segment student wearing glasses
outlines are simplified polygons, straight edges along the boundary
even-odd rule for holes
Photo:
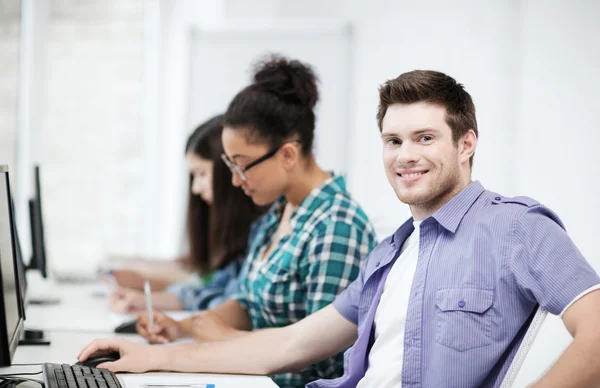
[[[314,107],[318,99],[317,81],[313,72],[307,65],[280,57],[272,57],[257,65],[253,83],[239,92],[231,102],[225,115],[222,142],[224,150],[222,159],[232,172],[232,184],[240,188],[259,206],[273,203],[269,211],[255,223],[247,257],[239,277],[240,285],[237,294],[220,306],[184,321],[177,322],[158,312],[155,316],[155,327],[149,328],[145,314],[140,317],[137,331],[152,343],[165,343],[188,335],[203,340],[219,340],[245,334],[250,330],[290,325],[330,304],[358,275],[362,264],[376,244],[374,230],[365,213],[347,191],[344,177],[323,170],[316,162],[312,151],[315,122]],[[299,387],[318,378],[340,376],[343,372],[342,353],[295,373],[278,374],[273,379],[282,387]]]

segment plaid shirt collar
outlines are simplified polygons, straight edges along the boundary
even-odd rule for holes
[[[289,221],[290,226],[294,232],[302,230],[306,221],[313,215],[313,211],[321,206],[322,203],[338,193],[346,193],[346,183],[345,178],[341,175],[335,175],[331,173],[332,177],[328,179],[319,186],[313,189],[309,194],[299,205],[292,214]],[[277,225],[287,203],[287,199],[281,195],[273,204],[266,216],[264,222],[268,229]]]

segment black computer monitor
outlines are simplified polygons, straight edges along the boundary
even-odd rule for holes
[[[25,265],[22,253],[16,219],[17,217],[12,193],[9,192],[10,203],[12,207],[13,223],[12,227],[14,239],[15,257],[15,267],[17,274],[19,289],[21,315],[25,321],[27,320],[25,307],[27,299],[27,280],[25,274],[26,265]],[[23,335],[18,345],[49,345],[50,341],[46,339],[43,331],[38,329],[28,328],[23,329]],[[33,302],[39,304],[52,304],[58,302],[54,299],[33,299]]]
[[[24,320],[26,320],[25,308],[24,308],[26,297],[27,286],[27,282],[25,274],[25,270],[26,266],[24,262],[19,236],[18,230],[16,225],[16,214],[14,202],[13,198],[11,193],[9,192],[10,201],[12,208],[13,219],[15,222],[13,222],[13,230],[15,253],[15,268],[17,272],[18,280],[19,284],[20,296],[22,303],[20,304],[23,308],[22,315]]]
[[[14,227],[15,222],[10,199],[10,186],[7,166],[0,166],[0,290],[0,366],[10,366],[15,351],[23,331],[23,301],[20,296],[19,278],[15,265],[16,261]]]
[[[29,270],[35,269],[39,270],[44,278],[47,278],[47,266],[44,231],[40,179],[40,169],[37,164],[34,169],[35,197],[29,200],[29,211],[31,232],[32,252],[32,257],[26,269]]]

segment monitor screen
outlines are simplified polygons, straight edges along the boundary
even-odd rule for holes
[[[9,183],[8,170],[6,166],[0,166],[0,264],[1,300],[2,308],[0,314],[0,333],[0,366],[10,365],[11,360],[17,345],[23,329],[22,309],[19,291],[18,277],[15,268],[16,259],[14,245],[13,224],[14,220],[10,200],[10,187]]]
[[[13,230],[15,254],[15,265],[17,272],[19,286],[20,296],[20,304],[22,308],[22,316],[24,320],[26,320],[26,316],[24,307],[26,298],[27,283],[25,275],[25,264],[23,260],[22,250],[21,248],[18,230],[17,231],[16,221],[17,217],[15,212],[14,197],[10,194],[13,218]]]
[[[38,269],[45,279],[47,276],[47,269],[44,232],[42,210],[41,188],[40,181],[40,168],[36,164],[34,171],[35,197],[29,201],[29,207],[32,245],[32,250],[33,254],[29,264],[28,269]]]

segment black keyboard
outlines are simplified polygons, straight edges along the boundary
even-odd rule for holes
[[[122,388],[115,374],[105,369],[99,369],[76,365],[44,363],[43,368],[45,388]]]

